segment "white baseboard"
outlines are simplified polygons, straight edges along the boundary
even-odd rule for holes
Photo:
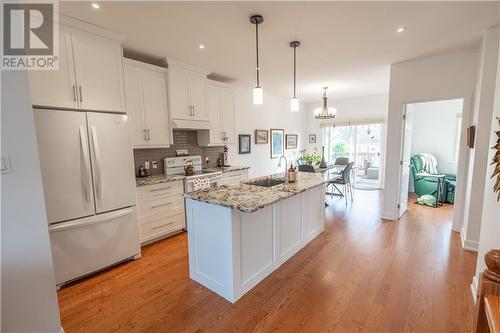
[[[479,245],[477,241],[473,241],[465,239],[465,233],[463,229],[460,231],[460,235],[462,246],[462,248],[465,250],[476,252],[478,252],[478,245]]]
[[[397,214],[395,212],[391,212],[383,211],[381,215],[381,218],[385,220],[396,221],[398,220]]]

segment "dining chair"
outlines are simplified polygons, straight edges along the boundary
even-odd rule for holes
[[[351,175],[354,162],[349,162],[346,166],[342,171],[340,177],[334,179],[328,182],[327,186],[332,185],[334,189],[338,191],[340,195],[344,196],[346,201],[346,206],[347,204],[347,196],[350,195],[351,203],[353,200],[353,190],[351,180]],[[343,185],[344,187],[344,193],[336,186],[339,185]],[[333,196],[333,192],[332,190],[331,195]]]
[[[343,157],[337,157],[335,160],[334,165],[342,166],[346,166],[349,162],[349,158]]]

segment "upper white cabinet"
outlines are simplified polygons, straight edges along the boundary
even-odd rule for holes
[[[232,89],[223,84],[213,81],[208,81],[207,88],[207,104],[210,127],[210,131],[204,131],[199,133],[198,138],[200,145],[220,145],[224,144],[224,138],[228,137],[228,143],[235,143],[235,95]]]
[[[68,28],[60,28],[59,70],[29,71],[32,102],[35,106],[59,108],[70,108],[96,111],[125,112],[125,101],[121,42],[116,40],[98,36],[94,34]]]
[[[168,75],[169,107],[170,115],[172,119],[189,120],[207,121],[208,119],[206,103],[206,75],[177,66],[173,65],[169,65]]]
[[[169,124],[167,108],[167,92],[166,69],[132,60],[125,59],[125,87],[127,103],[127,111],[131,124],[133,148],[164,147],[170,146],[171,130]]]
[[[125,111],[124,82],[123,73],[122,50],[120,42],[110,40],[93,35],[77,33],[72,35],[76,77],[78,88],[79,103],[81,109],[108,111],[121,112]]]
[[[29,71],[31,96],[33,105],[44,106],[51,106],[65,108],[78,108],[77,93],[77,87],[74,68],[74,63],[72,45],[72,38],[69,32],[62,30],[59,33],[59,70]]]

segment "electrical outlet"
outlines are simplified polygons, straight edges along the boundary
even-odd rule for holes
[[[150,163],[151,162],[147,161],[144,163],[145,169],[150,169]]]
[[[157,161],[152,161],[152,167],[153,169],[157,169],[158,168],[158,164]]]

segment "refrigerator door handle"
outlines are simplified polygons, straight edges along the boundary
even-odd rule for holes
[[[96,168],[94,169],[95,179],[96,195],[97,199],[102,200],[102,188],[101,179],[101,163],[99,147],[97,136],[97,130],[95,126],[91,126],[92,139],[95,163]]]
[[[85,196],[87,202],[91,202],[91,185],[92,179],[91,181],[90,159],[88,146],[88,142],[86,136],[86,130],[84,126],[80,126],[79,128],[81,148],[82,150],[85,167],[84,169],[85,171],[85,186],[84,184]]]
[[[96,215],[72,221],[65,222],[54,224],[49,226],[49,232],[61,231],[85,226],[97,223],[99,223],[111,220],[133,213],[136,207],[129,207],[124,209]]]

